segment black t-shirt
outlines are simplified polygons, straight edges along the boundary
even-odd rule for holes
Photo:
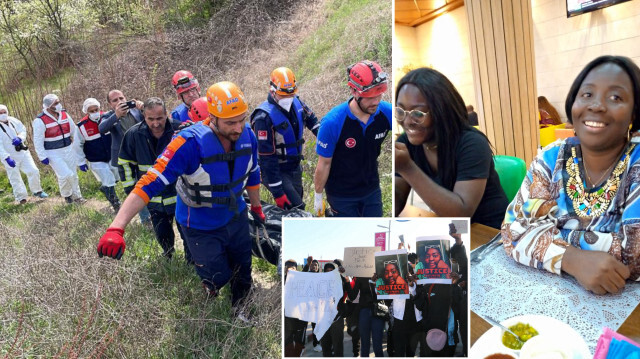
[[[455,160],[457,171],[455,182],[486,178],[487,182],[483,196],[475,212],[471,218],[471,222],[483,224],[495,228],[499,228],[504,218],[508,202],[507,198],[500,184],[498,175],[495,170],[492,152],[487,140],[478,130],[465,130],[456,148]],[[415,146],[409,143],[407,136],[403,133],[397,140],[407,146],[411,158],[421,170],[439,185],[443,187],[442,170],[435,174],[428,163],[423,146]],[[451,192],[454,188],[447,188]]]

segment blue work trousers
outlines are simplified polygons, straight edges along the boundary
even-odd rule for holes
[[[381,188],[377,188],[376,190],[362,197],[338,197],[327,194],[327,200],[335,217],[382,217],[383,212],[382,207]]]
[[[361,345],[361,357],[369,357],[370,342],[370,338],[372,338],[374,352],[376,357],[384,357],[382,345],[384,325],[385,321],[383,319],[373,316],[371,308],[361,308],[359,319],[359,326]]]
[[[182,226],[196,271],[205,285],[219,291],[228,281],[231,285],[232,297],[232,305],[236,306],[245,298],[251,288],[251,251],[252,245],[249,230],[247,209],[234,217],[223,227],[213,230],[202,230]]]

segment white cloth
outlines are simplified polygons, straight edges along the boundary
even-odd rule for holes
[[[107,162],[89,162],[89,167],[97,180],[100,182],[102,186],[110,187],[115,186],[116,182],[116,176],[119,176],[117,168],[112,166]]]
[[[331,325],[338,312],[337,307],[339,300],[343,297],[342,283],[339,271],[335,270],[327,273],[318,273],[291,271],[288,272],[284,292],[285,310],[285,316],[299,319],[304,321],[316,323],[314,333],[319,341]]]
[[[25,144],[26,140],[26,128],[20,121],[13,117],[8,117],[8,123],[0,122],[0,152],[0,159],[6,170],[9,181],[12,187],[14,198],[18,201],[26,199],[28,195],[26,187],[20,173],[20,171],[26,174],[31,192],[34,193],[42,191],[39,172],[29,151],[16,151],[12,143],[13,138],[20,137]],[[6,161],[7,156],[17,163],[15,167],[10,167]]]
[[[78,182],[77,167],[77,159],[72,147],[73,145],[62,148],[50,150],[44,150],[45,129],[45,125],[40,118],[35,118],[32,123],[34,134],[34,145],[39,161],[49,158],[49,164],[57,176],[61,196],[66,197],[73,196],[73,198],[82,198]],[[72,141],[78,138],[77,127],[68,113],[67,118],[69,122]],[[54,116],[45,110],[44,113],[59,122],[61,121],[61,113],[58,117]]]
[[[406,299],[393,299],[393,315],[395,319],[403,320],[405,309]],[[414,306],[414,310],[417,322],[418,321],[422,320],[422,313]],[[416,287],[415,283],[411,286],[409,288],[410,295],[416,295]]]

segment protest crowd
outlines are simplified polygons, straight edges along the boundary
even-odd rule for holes
[[[310,274],[297,273],[300,269],[295,259],[285,261],[285,305],[284,340],[286,357],[314,356],[309,351],[321,352],[323,357],[369,357],[371,348],[376,357],[440,357],[467,356],[467,292],[468,264],[466,250],[459,234],[451,233],[455,243],[444,251],[449,263],[454,263],[453,269],[441,277],[435,274],[429,277],[438,279],[418,279],[426,276],[417,273],[443,273],[438,267],[438,261],[442,261],[442,255],[432,262],[426,257],[435,246],[418,247],[418,253],[408,253],[406,249],[376,252],[376,257],[380,257],[380,266],[376,258],[376,272],[370,277],[350,277],[345,269],[352,258],[337,259],[331,262],[319,261],[311,256],[307,258],[301,270]],[[298,302],[289,298],[292,292],[307,298],[312,288],[317,288],[316,294],[322,290],[326,302],[321,301],[307,306],[321,308],[329,305],[332,310],[320,314],[316,323],[298,319],[304,316],[306,298]],[[326,280],[334,280],[336,305],[331,296],[331,290],[325,292]],[[352,353],[346,353],[344,349],[345,332],[351,337]],[[309,323],[313,329],[313,335],[306,335]],[[287,277],[292,277],[292,272],[296,280],[287,281]],[[429,269],[419,269],[424,262]],[[386,341],[386,350],[382,349]]]
[[[46,94],[42,102],[42,110],[32,122],[31,147],[25,125],[11,115],[6,105],[0,105],[0,159],[7,173],[17,205],[27,204],[28,194],[20,172],[26,173],[31,194],[39,199],[49,197],[40,185],[40,173],[30,152],[32,146],[39,163],[51,168],[56,176],[61,197],[70,205],[80,205],[85,202],[79,184],[78,171],[91,172],[100,183],[100,190],[117,215],[98,242],[98,255],[121,260],[126,248],[124,234],[127,224],[138,214],[143,224],[152,229],[165,257],[170,258],[174,255],[176,234],[183,240],[186,262],[193,264],[207,294],[216,297],[223,286],[230,282],[234,312],[238,318],[248,321],[247,314],[238,310],[251,288],[251,255],[256,252],[250,233],[258,232],[255,227],[265,226],[266,216],[260,196],[260,187],[263,183],[272,195],[276,206],[283,211],[304,211],[302,179],[303,135],[305,127],[318,137],[318,152],[320,156],[315,173],[315,199],[312,212],[318,216],[369,216],[383,214],[376,161],[382,144],[391,127],[391,105],[381,100],[387,88],[388,76],[376,62],[365,60],[347,67],[347,82],[351,98],[334,108],[320,121],[308,105],[299,98],[295,74],[291,69],[280,67],[272,71],[266,87],[268,98],[252,112],[240,87],[229,81],[216,82],[203,93],[198,79],[189,71],[176,71],[170,82],[181,104],[169,112],[162,98],[151,97],[143,101],[130,99],[119,89],[110,90],[102,104],[95,95],[84,100],[81,120],[76,122],[55,93]],[[116,189],[117,181],[123,187],[126,199],[119,198]],[[367,165],[366,171],[354,170],[354,163]]]

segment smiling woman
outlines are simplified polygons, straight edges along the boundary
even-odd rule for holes
[[[471,217],[471,221],[498,228],[502,222],[508,202],[494,167],[490,145],[485,135],[468,124],[466,107],[459,93],[447,78],[437,71],[429,68],[420,68],[410,72],[399,81],[396,92],[395,118],[404,130],[395,143],[395,169],[396,173],[395,190],[396,216],[400,213],[404,207],[411,189],[415,191],[429,207],[440,217]]]
[[[627,279],[640,280],[640,205],[637,185],[640,172],[640,140],[630,140],[630,132],[640,128],[640,68],[628,58],[619,56],[600,56],[585,66],[571,86],[565,105],[569,122],[574,125],[576,136],[550,145],[534,160],[519,192],[509,207],[502,230],[506,252],[520,263],[559,274],[563,271],[574,276],[583,287],[597,294],[618,292],[624,287]]]

